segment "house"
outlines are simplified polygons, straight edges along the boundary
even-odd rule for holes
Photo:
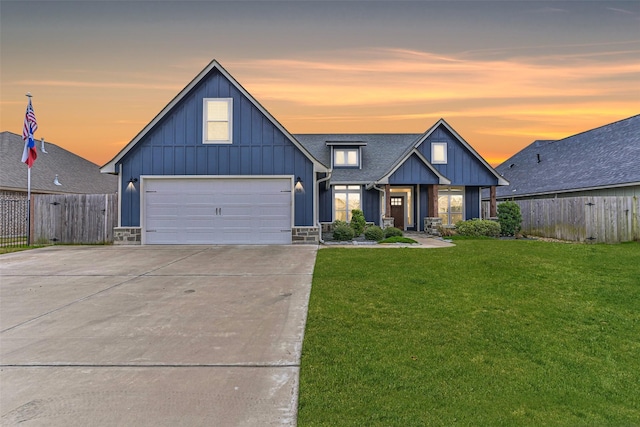
[[[440,120],[422,134],[352,134],[292,135],[214,59],[126,146],[109,162],[102,167],[101,172],[119,175],[120,223],[115,232],[117,242],[131,241],[147,244],[287,244],[292,242],[318,242],[322,225],[338,219],[349,221],[351,209],[362,209],[368,222],[420,231],[463,219],[480,217],[481,188],[508,184],[446,121]]]
[[[588,196],[640,196],[640,114],[556,141],[536,141],[511,157],[495,169],[510,182],[510,186],[496,189],[496,200],[512,200]],[[484,197],[488,201],[489,192],[485,192]]]
[[[99,166],[52,143],[37,141],[38,157],[31,169],[31,191],[35,194],[58,194],[62,193],[91,194],[111,194],[117,192],[117,177],[101,174]],[[21,136],[8,131],[0,132],[0,193],[3,197],[26,198],[27,194],[27,167],[21,160],[25,143]],[[41,151],[44,145],[45,151]]]

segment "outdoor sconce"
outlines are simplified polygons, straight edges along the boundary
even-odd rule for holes
[[[138,182],[138,179],[133,177],[132,176],[128,182],[128,184],[126,190],[129,191],[135,190],[135,186],[134,184]]]
[[[294,188],[296,193],[304,193],[305,189],[304,191],[303,183],[300,177],[297,177],[296,182]]]

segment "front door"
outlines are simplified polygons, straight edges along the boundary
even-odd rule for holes
[[[405,222],[405,216],[404,197],[392,196],[390,197],[391,209],[391,215],[394,219],[394,226],[404,231],[405,227],[404,220]]]

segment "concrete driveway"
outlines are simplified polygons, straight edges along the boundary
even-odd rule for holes
[[[299,363],[310,289],[317,247],[311,245],[287,246],[58,246],[0,255],[0,425],[51,426],[288,426],[296,424]]]

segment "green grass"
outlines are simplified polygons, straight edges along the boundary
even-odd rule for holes
[[[318,252],[302,356],[298,426],[305,426],[554,425],[571,426],[640,425],[640,243],[613,245],[579,245],[532,241],[460,240],[451,248],[417,250],[408,248],[370,249],[324,249]]]
[[[417,243],[415,240],[407,237],[399,236],[394,236],[387,238],[377,243],[383,244],[392,243],[406,243],[410,244]]]

